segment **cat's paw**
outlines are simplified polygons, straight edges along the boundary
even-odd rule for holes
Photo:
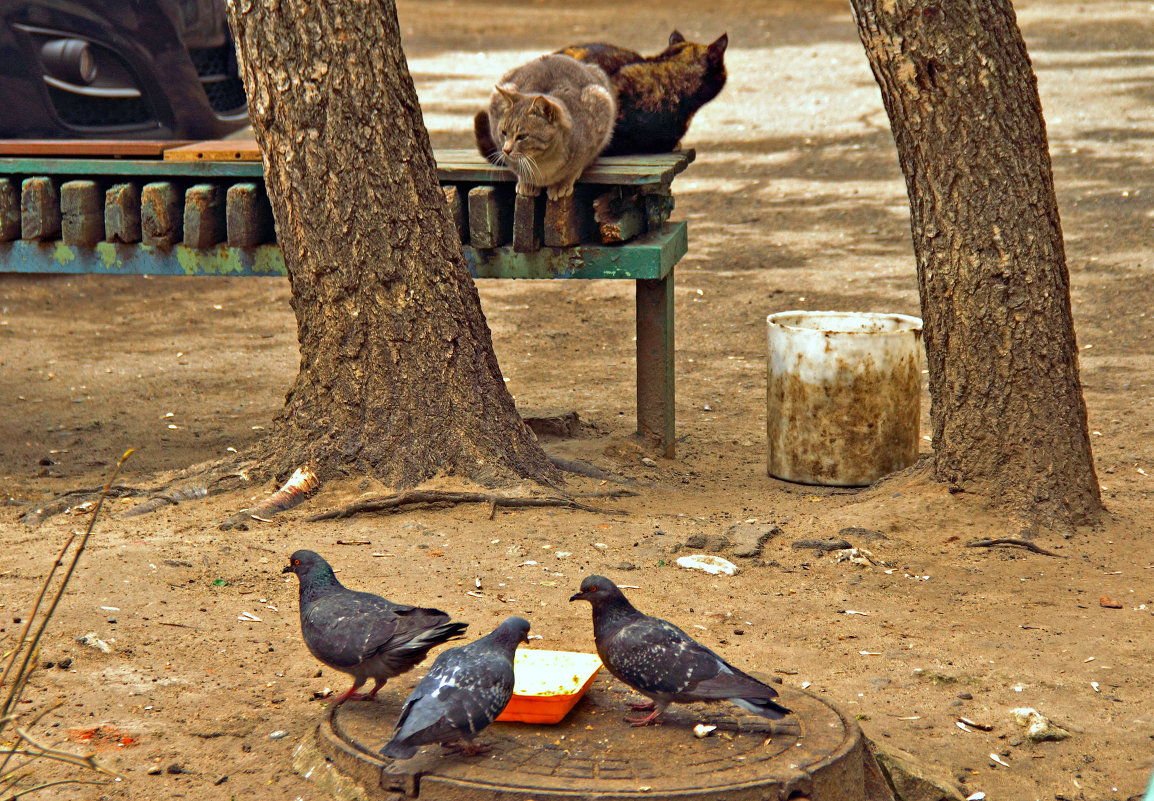
[[[547,195],[549,200],[556,201],[572,195],[574,191],[574,183],[567,183],[565,184],[558,184],[547,188]]]
[[[537,197],[540,193],[540,187],[524,183],[523,181],[518,181],[516,185],[516,194],[528,197]]]

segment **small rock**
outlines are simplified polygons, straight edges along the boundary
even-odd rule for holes
[[[146,770],[147,775],[160,775],[162,772],[162,768],[158,765],[153,765]]]
[[[214,786],[218,786],[228,781],[228,775],[223,775],[214,781]]]
[[[269,738],[274,740],[283,738],[287,736],[288,732],[284,730],[277,730],[270,733]]]
[[[649,457],[643,457],[640,462],[647,467],[656,467],[657,463],[653,459]]]
[[[173,775],[183,774],[188,772],[185,767],[177,763],[171,763],[166,769],[166,773]]]
[[[105,642],[94,632],[89,632],[82,636],[77,638],[77,642],[107,654],[111,652],[111,647]]]
[[[853,538],[867,541],[884,540],[888,539],[882,532],[862,527],[854,527],[841,528],[838,533],[843,537],[847,539]]]
[[[794,541],[791,545],[792,548],[799,549],[812,549],[823,553],[828,551],[852,549],[852,545],[848,541],[838,538],[831,538],[829,539],[805,539]]]
[[[1100,597],[1100,606],[1104,608],[1117,609],[1123,609],[1123,604],[1110,598],[1109,596],[1104,595]]]
[[[1018,724],[1024,728],[1026,738],[1033,742],[1052,741],[1058,741],[1068,738],[1070,733],[1053,723],[1039,712],[1031,708],[1015,708],[1010,713]]]
[[[696,738],[701,739],[706,737],[718,727],[714,725],[701,724],[699,723],[694,726],[693,730]]]
[[[706,535],[698,533],[689,536],[685,542],[685,546],[690,549],[701,549],[705,548],[707,541]]]
[[[59,669],[69,669],[71,666],[73,661],[71,657],[65,657],[56,664]]]
[[[620,563],[613,569],[624,571],[629,571],[636,570],[637,566],[631,562],[625,562]]]
[[[968,692],[962,692],[957,694],[957,698],[963,700],[973,700],[973,695]]]
[[[742,523],[730,527],[726,532],[727,536],[733,540],[734,544],[730,552],[734,556],[740,558],[755,558],[760,556],[765,543],[773,537],[782,534],[782,529],[777,525],[763,525]]]

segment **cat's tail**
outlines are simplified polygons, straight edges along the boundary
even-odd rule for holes
[[[477,112],[474,118],[474,132],[475,140],[479,153],[488,161],[492,163],[498,163],[498,150],[494,142],[492,135],[489,116],[487,112],[482,110]]]

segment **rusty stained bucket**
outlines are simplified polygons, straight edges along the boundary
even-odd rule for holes
[[[899,314],[802,311],[788,311],[767,316],[769,349],[767,406],[768,474],[776,478],[807,484],[835,486],[866,486],[885,475],[909,466],[918,458],[921,374],[924,356],[921,319]]]

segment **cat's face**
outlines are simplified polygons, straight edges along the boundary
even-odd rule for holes
[[[541,95],[520,95],[499,90],[507,104],[499,119],[498,132],[502,153],[510,161],[538,160],[554,148],[562,131],[559,111],[553,103]]]

